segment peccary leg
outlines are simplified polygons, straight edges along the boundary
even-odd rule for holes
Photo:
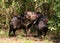
[[[9,29],[9,38],[11,35],[12,29]]]
[[[48,29],[49,28],[44,28],[43,33],[44,31],[44,38],[46,36]]]
[[[38,37],[41,37],[42,33],[42,31],[40,30],[38,30]]]
[[[15,31],[16,33],[17,28],[15,29],[13,29],[13,36],[16,36]]]
[[[30,32],[30,28],[26,28],[26,36],[29,36]]]
[[[11,33],[13,29],[12,25],[10,25],[9,34],[9,38],[11,35]]]

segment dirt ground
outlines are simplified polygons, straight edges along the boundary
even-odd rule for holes
[[[29,37],[24,37],[20,38],[14,37],[6,38],[4,37],[0,37],[0,43],[54,43],[51,41],[45,40],[41,40],[37,38]]]
[[[32,37],[25,37],[21,35],[25,33],[20,34],[22,33],[19,31],[16,33],[18,35],[15,37],[8,37],[8,30],[6,31],[0,30],[0,43],[60,43],[60,42],[53,42],[51,39],[50,41],[50,37],[53,35],[47,35],[47,39],[45,38],[42,39],[35,37],[30,36]]]

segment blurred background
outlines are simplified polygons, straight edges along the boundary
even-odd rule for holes
[[[56,39],[59,40],[60,38],[60,0],[0,0],[0,36],[8,36],[9,24],[10,21],[13,15],[13,12],[18,15],[22,14],[25,10],[34,11],[38,11],[45,15],[48,19],[49,31],[48,29],[47,37],[54,40]]]

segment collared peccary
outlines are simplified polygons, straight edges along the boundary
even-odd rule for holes
[[[11,32],[13,32],[13,37],[14,36],[16,36],[16,35],[15,33],[17,29],[24,29],[26,32],[26,27],[28,27],[24,24],[28,21],[25,20],[27,20],[25,16],[24,15],[24,14],[19,15],[15,14],[15,16],[13,13],[13,18],[11,19],[10,24],[9,35],[10,37],[12,35]]]
[[[47,17],[43,16],[41,13],[37,12],[39,16],[33,24],[35,24],[33,26],[35,27],[38,32],[38,37],[44,35],[42,36],[46,36],[46,34],[48,30],[48,23],[47,25],[48,21]]]
[[[45,37],[48,30],[48,25],[43,22],[45,21],[39,21],[38,26],[37,24],[38,29],[37,27],[38,33],[38,37],[42,35],[44,35],[44,37]]]
[[[33,25],[35,21],[39,16],[39,14],[37,12],[27,11],[26,10],[25,15],[26,19],[30,20],[29,26],[28,24],[27,27],[27,31],[26,29],[27,33],[27,36],[29,36],[30,32],[32,28],[31,28]]]
[[[13,32],[13,35],[16,36],[15,32],[19,27],[20,29],[21,21],[21,17],[19,20],[17,17],[13,17],[10,22],[10,27],[9,32],[9,36],[11,36],[11,32]]]

